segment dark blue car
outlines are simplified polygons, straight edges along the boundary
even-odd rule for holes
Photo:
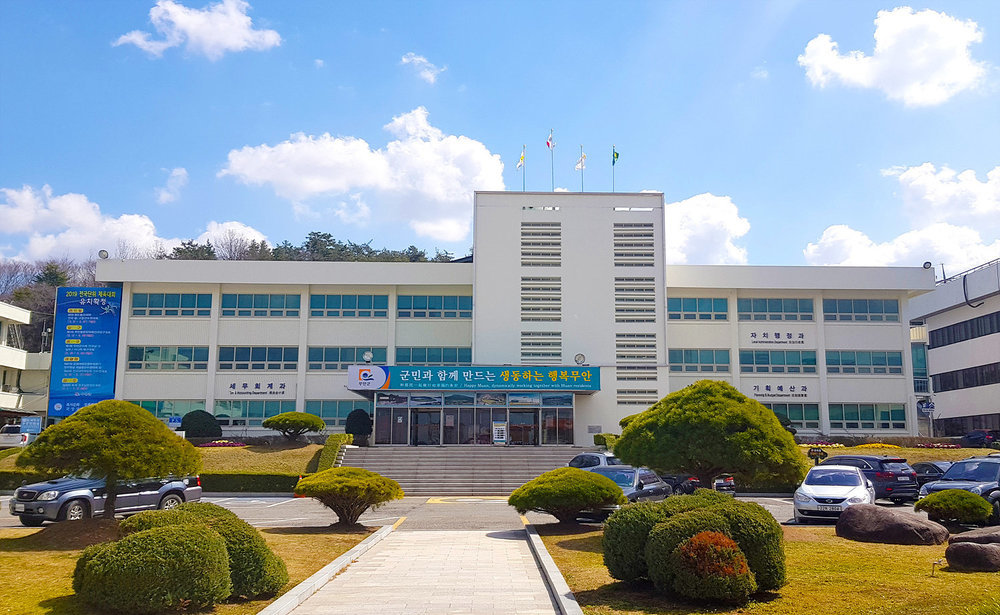
[[[920,498],[933,493],[949,489],[961,489],[981,496],[989,502],[993,509],[989,522],[995,524],[1000,523],[1000,455],[993,454],[985,457],[976,457],[956,462],[948,468],[939,480],[925,484],[920,490]]]
[[[850,466],[859,468],[867,479],[874,485],[876,499],[888,499],[897,505],[901,505],[908,501],[917,499],[918,493],[917,475],[913,468],[909,466],[904,458],[881,456],[857,455],[843,455],[826,458],[820,465],[829,465]]]

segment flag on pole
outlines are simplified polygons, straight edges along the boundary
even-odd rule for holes
[[[586,154],[581,152],[581,155],[576,164],[575,170],[584,170],[586,167],[586,158],[587,158]]]
[[[619,153],[616,151],[615,146],[613,146],[612,165],[616,165],[617,162],[619,157]]]
[[[516,166],[516,169],[522,169],[524,165],[525,159],[525,153],[526,145],[522,147],[522,151],[518,162]]]
[[[551,150],[555,147],[555,142],[553,136],[553,131],[554,130],[550,129],[550,133],[547,139],[546,144],[547,148]]]

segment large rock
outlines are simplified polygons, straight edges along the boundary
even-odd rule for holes
[[[949,532],[944,526],[913,514],[869,504],[859,504],[847,508],[841,515],[836,526],[836,534],[841,537],[857,541],[890,544],[917,545],[931,545],[944,543],[948,538]]]
[[[958,542],[948,545],[945,554],[950,569],[958,571],[973,572],[995,572],[1000,571],[1000,544],[982,544],[974,542]]]
[[[949,539],[949,543],[969,542],[983,544],[1000,544],[1000,526],[986,527],[957,534],[952,535]]]

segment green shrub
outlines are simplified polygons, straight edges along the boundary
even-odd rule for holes
[[[215,504],[204,502],[186,502],[172,509],[176,511],[193,514],[203,519],[221,519],[239,518],[236,514],[230,510]]]
[[[25,470],[0,470],[0,490],[15,490],[23,484],[31,484],[51,479],[61,475],[58,473],[30,471]]]
[[[608,433],[600,433],[593,436],[595,446],[604,446],[607,450],[612,451],[615,443],[619,437],[618,434]]]
[[[317,471],[330,469],[336,461],[337,456],[342,446],[353,442],[353,435],[348,433],[342,434],[339,433],[328,436],[318,462]]]
[[[786,584],[786,570],[783,531],[773,515],[759,504],[735,500],[729,497],[729,502],[709,510],[724,517],[728,523],[731,537],[735,540],[746,559],[760,590],[776,590]]]
[[[660,505],[669,516],[678,514],[692,510],[703,508],[707,508],[723,504],[727,504],[733,502],[733,497],[729,495],[724,494],[708,489],[698,488],[691,494],[684,494],[670,497],[660,503]]]
[[[11,448],[0,450],[0,460],[5,458],[16,454],[21,451],[21,447],[14,447],[16,448]]]
[[[606,446],[606,434],[598,433],[599,434],[594,434],[593,439],[595,446],[602,446],[602,447]]]
[[[926,511],[930,520],[942,522],[952,522],[974,524],[984,524],[992,513],[992,507],[986,499],[978,495],[959,489],[947,489],[929,495],[918,501],[914,507],[918,511]]]
[[[308,413],[292,411],[283,413],[264,419],[261,425],[266,428],[278,431],[289,440],[295,440],[305,432],[320,432],[326,429],[326,423],[318,416]]]
[[[186,438],[216,438],[222,436],[222,430],[215,417],[211,414],[203,410],[195,410],[184,415],[181,421],[180,431],[184,432]]]
[[[91,605],[102,610],[130,613],[151,613],[182,608],[204,608],[226,599],[231,593],[229,565],[225,542],[217,532],[201,525],[179,525],[151,529],[132,534],[116,542],[89,548],[82,555],[74,573],[73,587],[78,596]]]
[[[200,474],[204,492],[274,492],[291,493],[299,479],[300,474],[252,473],[206,473]]]
[[[361,468],[347,467],[340,467],[326,470],[304,477],[295,488],[295,494],[315,498],[337,514],[339,525],[356,525],[359,518],[368,508],[376,508],[389,501],[402,498],[404,493],[396,481]]]
[[[120,522],[119,527],[122,534],[126,535],[159,527],[179,525],[203,524],[202,517],[190,511],[179,510],[176,508],[168,510],[148,510],[127,517]]]
[[[658,590],[667,592],[673,589],[677,571],[671,560],[672,554],[681,544],[699,533],[709,531],[729,535],[729,527],[726,519],[713,509],[704,508],[692,510],[672,516],[665,521],[654,526],[650,532],[645,545],[645,558],[648,568],[648,577]]]
[[[647,577],[647,566],[645,558],[645,549],[648,536],[653,527],[667,519],[669,515],[660,503],[643,502],[624,505],[605,521],[602,543],[604,563],[612,577],[624,581],[633,581]]]
[[[522,514],[530,510],[550,514],[563,523],[573,523],[582,511],[627,503],[621,488],[608,478],[599,474],[575,468],[564,467],[549,471],[522,485],[509,496],[508,503]]]
[[[345,420],[345,433],[350,434],[359,446],[367,446],[369,437],[373,430],[372,417],[366,410],[358,408],[349,413]]]
[[[749,600],[749,596],[757,591],[754,575],[750,569],[742,552],[733,540],[721,533],[706,531],[698,534],[685,541],[672,552],[669,566],[675,570],[674,591],[691,599],[732,604],[744,604]]]

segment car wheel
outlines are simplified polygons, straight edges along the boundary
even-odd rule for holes
[[[894,506],[901,506],[905,504],[907,500],[900,498],[892,498],[891,501]]]
[[[172,509],[178,506],[183,503],[183,499],[179,495],[175,494],[168,494],[162,498],[160,502],[158,507],[159,509],[168,510]]]
[[[674,492],[673,488],[668,484],[666,484],[663,489],[663,494],[664,498],[671,496]]]
[[[43,523],[43,519],[27,517],[21,516],[19,519],[22,525],[29,527],[40,527]]]
[[[59,521],[78,521],[89,517],[89,507],[83,500],[72,500],[63,506],[58,516]]]

